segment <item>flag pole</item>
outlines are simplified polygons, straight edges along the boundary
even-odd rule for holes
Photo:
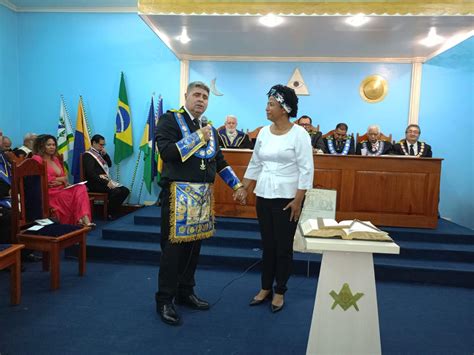
[[[71,128],[75,126],[72,125],[72,122],[70,118],[69,111],[65,102],[64,97],[61,93],[60,97],[64,106],[66,114],[67,119]]]
[[[137,160],[135,165],[133,174],[131,184],[129,190],[130,188],[130,193],[127,198],[126,202],[128,205],[131,196],[132,194],[134,184],[136,176],[136,175],[138,168],[141,156],[141,150],[140,150],[138,155]]]

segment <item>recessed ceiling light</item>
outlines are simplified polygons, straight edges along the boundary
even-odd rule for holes
[[[279,25],[283,22],[283,18],[275,15],[271,13],[259,18],[259,22],[263,25],[269,27],[275,27]]]
[[[441,43],[444,41],[444,37],[438,35],[435,27],[431,27],[429,32],[426,38],[425,38],[419,42],[421,44],[428,47],[432,47]]]
[[[370,18],[362,14],[358,14],[358,15],[353,16],[346,19],[345,22],[350,25],[354,27],[359,27],[365,24],[370,21]]]
[[[187,33],[187,31],[186,27],[183,27],[181,34],[177,38],[182,44],[186,44],[191,41]]]

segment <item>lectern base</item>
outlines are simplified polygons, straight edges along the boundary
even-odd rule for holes
[[[377,301],[372,253],[354,252],[324,251],[322,261],[307,349],[307,354],[381,354]]]

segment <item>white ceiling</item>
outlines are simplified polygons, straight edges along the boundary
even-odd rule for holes
[[[468,38],[474,34],[474,16],[372,16],[370,22],[359,28],[352,27],[343,22],[348,16],[285,16],[283,24],[275,28],[267,28],[258,23],[259,16],[229,15],[212,16],[208,15],[154,15],[140,14],[145,21],[149,25],[180,59],[251,60],[338,61],[386,61],[401,62],[424,61]],[[137,0],[0,0],[0,4],[4,4],[16,11],[43,11],[66,12],[76,11],[91,12],[137,12]],[[436,27],[438,33],[449,41],[431,48],[420,45],[418,41],[425,37],[432,26]],[[192,41],[184,45],[176,39],[180,34],[184,26],[187,30]]]
[[[448,39],[456,37],[457,43],[473,34],[474,24],[474,17],[458,16],[430,17],[426,16],[374,16],[366,25],[357,28],[345,24],[346,16],[286,16],[282,25],[274,28],[265,27],[259,24],[257,16],[224,16],[154,15],[141,15],[162,39],[164,33],[169,39],[169,46],[180,59],[205,59],[205,57],[249,57],[253,60],[278,58],[300,60],[352,60],[350,59],[409,61],[415,58],[425,59],[441,49],[446,43],[431,48],[420,45],[419,41],[427,36],[430,27],[435,26],[438,34]],[[176,40],[185,26],[191,41],[185,45]]]

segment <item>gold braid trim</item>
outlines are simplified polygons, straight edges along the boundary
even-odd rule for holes
[[[242,0],[140,0],[138,4],[138,9],[140,14],[175,15],[218,15],[222,14],[243,15],[265,15],[269,13],[275,13],[281,15],[345,15],[362,13],[368,15],[422,15],[429,16],[452,15],[474,15],[474,0],[458,0],[438,1],[416,0],[407,1],[397,0],[380,0],[362,1],[340,0],[283,0],[264,1]]]

